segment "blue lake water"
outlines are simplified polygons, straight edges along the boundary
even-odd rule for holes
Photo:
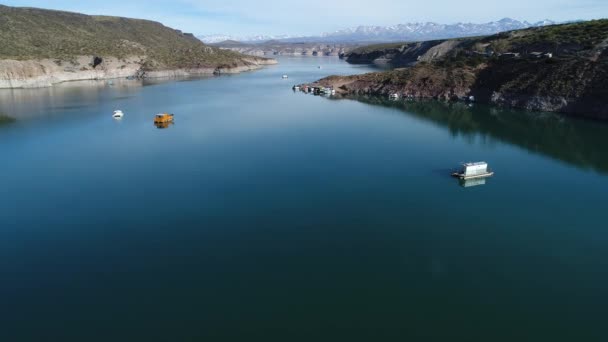
[[[0,179],[0,341],[604,341],[608,339],[608,124],[553,115],[440,102],[393,102],[375,98],[331,99],[292,92],[291,86],[333,74],[372,72],[372,67],[349,65],[334,58],[281,58],[280,64],[256,72],[205,79],[66,83],[47,89],[0,90],[0,113],[15,120],[0,120]],[[461,161],[488,161],[497,174],[482,184],[462,184],[448,175]],[[175,123],[162,130],[152,125],[153,115],[164,111],[175,113]],[[113,109],[122,109],[126,116],[118,122],[110,117]]]

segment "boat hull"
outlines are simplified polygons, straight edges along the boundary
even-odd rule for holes
[[[451,174],[453,175],[452,176],[457,178],[466,180],[469,179],[473,179],[490,177],[494,175],[494,172],[490,172],[474,175],[472,175],[468,176],[461,173],[455,172]]]

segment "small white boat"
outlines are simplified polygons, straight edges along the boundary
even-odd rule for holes
[[[483,178],[494,176],[494,172],[488,169],[488,164],[485,162],[476,162],[474,163],[463,163],[462,168],[458,171],[452,173],[452,176],[459,178],[463,180]]]
[[[113,113],[112,117],[116,119],[119,119],[123,117],[124,115],[124,113],[120,110],[115,110]]]
[[[399,94],[395,93],[394,94],[390,94],[389,97],[389,99],[394,100],[400,99],[399,98]]]
[[[283,75],[282,77],[283,79],[287,79],[288,77],[288,75]]]

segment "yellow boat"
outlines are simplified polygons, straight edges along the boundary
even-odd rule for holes
[[[154,123],[157,124],[161,124],[166,123],[173,122],[174,114],[162,113],[161,114],[157,114],[154,119]]]

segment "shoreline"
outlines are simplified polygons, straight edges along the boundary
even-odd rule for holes
[[[133,77],[138,79],[155,78],[166,78],[196,76],[206,76],[226,74],[236,74],[260,69],[266,66],[279,64],[277,60],[273,59],[249,58],[242,58],[242,66],[222,67],[184,68],[146,71],[142,71],[143,58],[138,56],[123,58],[107,57],[98,65],[94,66],[90,63],[94,56],[80,56],[70,60],[54,59],[28,60],[0,60],[0,89],[13,89],[46,88],[59,83],[92,80],[112,80]]]

